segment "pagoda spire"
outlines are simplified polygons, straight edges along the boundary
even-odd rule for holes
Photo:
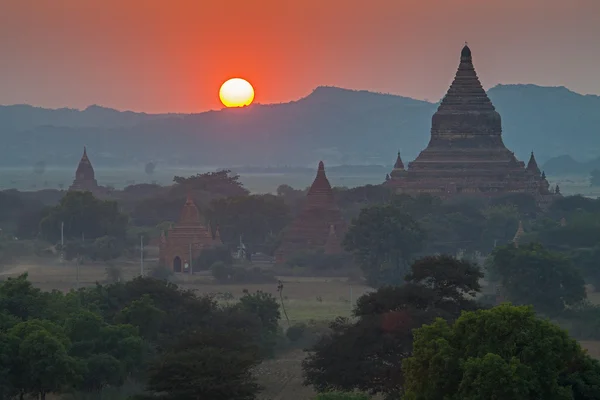
[[[394,170],[404,170],[404,165],[402,160],[401,157],[400,151],[398,151],[396,161],[394,165]]]
[[[534,153],[532,150],[526,169],[537,177],[538,177],[542,174],[541,173],[534,155]]]
[[[194,225],[200,224],[200,214],[198,209],[191,195],[191,191],[188,191],[186,201],[183,207],[180,218],[180,224],[189,225],[189,224]]]
[[[474,68],[471,49],[466,43],[460,53],[460,63],[453,82],[448,90],[437,111],[472,111],[475,109],[482,111],[496,111],[482,86]]]
[[[333,202],[333,191],[326,175],[323,161],[319,161],[318,168],[316,176],[307,194],[307,207],[318,207],[326,205],[331,205]]]

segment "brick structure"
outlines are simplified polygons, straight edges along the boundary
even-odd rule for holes
[[[89,191],[98,196],[102,196],[107,194],[106,188],[99,186],[95,178],[95,172],[87,154],[86,147],[84,147],[83,154],[77,167],[74,180],[72,184],[69,188],[69,191]]]
[[[399,153],[393,170],[386,178],[384,185],[391,187],[398,193],[416,194],[425,192],[442,198],[460,194],[491,196],[510,193],[530,193],[541,203],[547,203],[554,199],[557,194],[550,190],[545,175],[539,169],[532,153],[527,167],[503,144],[501,118],[491,102],[481,84],[473,66],[471,50],[466,44],[461,52],[459,67],[453,82],[432,119],[430,140],[428,146],[405,169]]]
[[[332,188],[326,176],[322,160],[319,164],[316,177],[307,194],[305,205],[299,214],[290,225],[283,231],[282,245],[275,251],[275,258],[278,263],[285,262],[294,253],[305,251],[322,250],[329,254],[341,253],[340,240],[346,232],[347,227],[335,202]]]
[[[171,269],[175,272],[189,272],[190,258],[190,254],[193,260],[199,256],[203,249],[208,248],[222,244],[220,237],[218,227],[213,237],[210,229],[206,227],[202,224],[199,211],[189,194],[182,210],[179,222],[168,230],[167,236],[162,231],[159,246],[159,264]]]

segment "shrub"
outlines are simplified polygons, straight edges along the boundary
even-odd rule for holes
[[[172,270],[166,267],[162,266],[155,266],[157,267],[151,269],[149,276],[156,279],[163,280],[170,280],[174,274]]]
[[[307,327],[306,324],[302,323],[297,323],[291,326],[290,326],[286,332],[286,336],[290,341],[290,342],[294,343],[298,341],[303,338]]]
[[[123,277],[122,269],[118,266],[114,265],[108,265],[106,268],[106,277],[108,282],[111,283],[117,283],[121,281]]]
[[[221,262],[225,265],[233,265],[233,259],[231,253],[227,247],[223,246],[215,246],[217,247],[207,248],[202,250],[198,258],[195,260],[193,265],[194,269],[202,270],[206,270],[211,269],[213,265],[217,262]]]

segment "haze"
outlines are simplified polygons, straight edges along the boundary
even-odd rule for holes
[[[384,92],[437,101],[446,91],[457,63],[457,53],[465,40],[476,50],[475,62],[484,87],[489,88],[499,83],[530,83],[546,86],[563,86],[582,94],[600,94],[600,82],[597,78],[600,49],[596,42],[600,34],[600,3],[596,0],[453,0],[388,0],[364,1],[270,0],[213,2],[192,0],[148,1],[94,0],[0,0],[2,12],[0,16],[0,104],[24,103],[53,108],[66,107],[84,108],[91,104],[147,112],[197,112],[221,107],[218,97],[218,85],[231,76],[243,76],[256,87],[256,101],[260,103],[286,102],[306,95],[319,84]]]

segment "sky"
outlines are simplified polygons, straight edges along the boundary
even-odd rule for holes
[[[486,89],[498,84],[528,83],[546,86],[564,86],[581,94],[600,94],[600,0],[0,0],[0,104],[25,104],[53,108],[83,108],[95,104],[118,109],[148,112],[199,112],[222,107],[218,95],[220,84],[230,77],[243,77],[251,82],[256,92],[255,101],[263,104],[286,102],[306,96],[317,86],[324,85],[389,93],[437,102],[444,95],[456,71],[462,46],[467,40],[472,50],[476,69]]]

